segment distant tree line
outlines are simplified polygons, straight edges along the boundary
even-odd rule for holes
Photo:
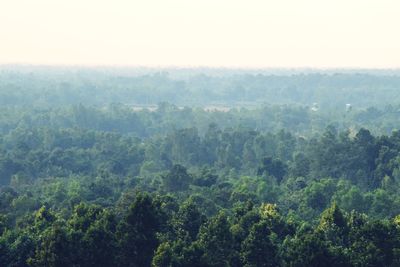
[[[277,74],[263,73],[239,72],[235,73],[212,71],[205,72],[195,71],[191,74],[185,74],[185,70],[177,71],[171,70],[169,75],[168,70],[141,72],[137,70],[122,69],[106,70],[86,68],[55,68],[49,69],[37,67],[30,70],[26,68],[12,68],[2,67],[0,71],[0,106],[9,106],[57,107],[67,105],[77,105],[82,103],[86,105],[103,106],[113,103],[148,105],[166,101],[179,106],[203,106],[213,104],[222,104],[230,106],[238,106],[259,105],[265,103],[310,105],[315,102],[321,107],[334,109],[339,107],[343,109],[348,102],[356,107],[365,108],[371,106],[383,106],[389,104],[395,105],[399,103],[400,99],[398,92],[400,85],[400,76],[396,73],[362,72],[315,73],[297,73],[281,72]]]

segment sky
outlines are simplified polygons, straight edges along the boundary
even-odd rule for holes
[[[190,67],[207,66],[211,67],[268,68],[396,68],[400,67],[400,0],[394,0],[140,0],[0,0],[0,64],[85,65],[173,66]]]

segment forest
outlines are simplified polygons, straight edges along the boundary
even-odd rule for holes
[[[370,72],[246,73],[238,71],[184,70],[157,71],[124,69],[110,70],[101,69],[1,68],[0,73],[0,266],[130,266],[135,267],[282,266],[287,267],[316,266],[400,266],[400,75],[393,73]]]

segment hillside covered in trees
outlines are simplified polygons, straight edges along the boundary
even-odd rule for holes
[[[173,70],[169,73],[143,73],[139,70],[46,69],[4,69],[0,70],[0,266],[305,266],[400,266],[400,76],[392,73],[248,73],[234,72],[196,73]]]

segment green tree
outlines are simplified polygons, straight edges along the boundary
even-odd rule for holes
[[[130,207],[123,221],[118,225],[117,234],[117,238],[119,242],[118,249],[118,255],[119,265],[124,266],[140,267],[143,266],[150,266],[154,253],[159,243],[157,237],[157,233],[161,227],[160,219],[161,219],[159,208],[155,204],[152,198],[147,194],[143,194],[139,193]]]
[[[183,191],[188,189],[190,183],[191,183],[192,179],[191,175],[188,174],[186,168],[180,165],[174,165],[170,171],[164,176],[163,177],[163,182],[164,186],[167,190],[175,192],[176,191]]]
[[[233,238],[232,234],[230,230],[230,225],[228,221],[227,217],[224,212],[220,212],[219,214],[209,220],[209,222],[200,229],[200,231],[197,242],[199,246],[203,251],[202,259],[207,266],[230,266],[232,262],[237,255],[235,255],[234,247]]]
[[[70,247],[70,243],[65,228],[58,225],[54,225],[43,232],[40,244],[37,248],[34,257],[28,260],[28,264],[34,266],[47,266],[52,267],[73,266],[71,261],[73,253],[73,249]]]
[[[271,241],[270,236],[271,232],[270,232],[268,223],[265,221],[261,221],[252,226],[249,234],[242,244],[241,254],[241,258],[244,266],[248,267],[259,266],[278,266],[279,264],[277,257],[277,249]]]

